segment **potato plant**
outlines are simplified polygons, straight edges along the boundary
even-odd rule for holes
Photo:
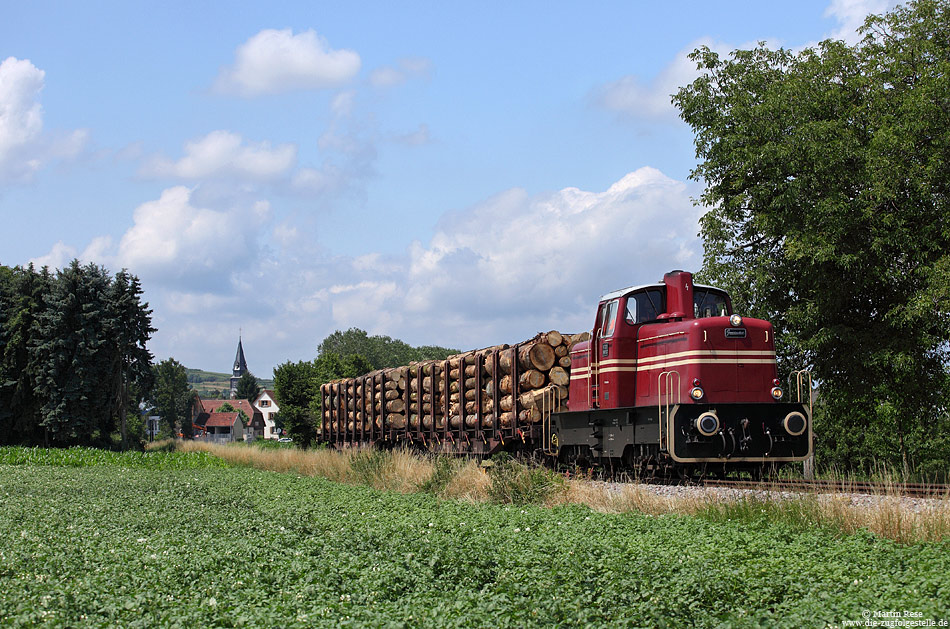
[[[394,494],[312,478],[247,469],[200,466],[173,469],[108,463],[83,467],[34,464],[0,464],[0,530],[6,532],[0,550],[0,625],[9,626],[484,626],[823,626],[861,619],[864,610],[912,610],[934,620],[950,619],[950,550],[948,543],[902,546],[867,534],[845,535],[760,521],[718,522],[686,516],[606,515],[575,506],[550,509],[441,501],[428,494]]]

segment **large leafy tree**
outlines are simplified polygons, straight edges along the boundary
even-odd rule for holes
[[[179,427],[185,437],[192,437],[192,427],[190,419],[190,410],[194,394],[190,393],[185,367],[173,358],[168,358],[153,366],[153,383],[151,401],[161,419],[163,430],[171,434],[176,434]]]
[[[318,347],[318,355],[334,353],[341,357],[353,355],[362,355],[374,369],[403,366],[415,361],[434,359],[443,359],[458,352],[458,350],[434,346],[413,347],[403,341],[386,336],[375,335],[371,336],[365,331],[357,328],[350,328],[344,332],[337,330],[324,339]]]
[[[752,50],[736,50],[726,59],[703,47],[692,53],[702,76],[673,96],[684,120],[693,127],[699,164],[691,176],[707,185],[700,201],[710,209],[700,222],[705,249],[704,278],[731,289],[743,311],[772,320],[778,329],[783,366],[809,366],[820,382],[821,410],[816,426],[824,463],[870,467],[879,462],[926,470],[945,465],[947,453],[947,341],[950,336],[950,52],[950,7],[945,1],[919,0],[865,22],[862,41],[852,47],[832,39],[798,53],[759,46]]]
[[[308,446],[317,435],[317,418],[321,417],[322,405],[319,387],[332,380],[359,376],[373,370],[369,361],[361,355],[353,354],[342,357],[333,352],[325,352],[313,361],[287,362],[277,367],[274,372],[275,392],[280,409],[279,418],[288,435],[300,446]]]
[[[279,416],[286,434],[298,445],[304,447],[309,445],[316,436],[316,429],[310,409],[310,405],[313,399],[318,396],[318,387],[315,392],[314,365],[312,361],[301,361],[294,363],[289,361],[278,366],[274,371],[274,380],[275,392],[280,410]]]

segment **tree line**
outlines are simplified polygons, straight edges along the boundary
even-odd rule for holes
[[[152,356],[145,345],[155,329],[151,327],[151,311],[142,299],[142,288],[138,278],[124,270],[112,275],[103,267],[93,264],[81,265],[77,260],[54,273],[45,268],[0,266],[0,444],[64,446],[77,445],[108,447],[128,444],[129,415],[138,416],[138,404],[152,386]]]
[[[139,279],[124,269],[113,275],[103,267],[74,260],[65,268],[51,272],[48,268],[0,266],[0,445],[126,447],[140,446],[145,436],[142,409],[151,408],[160,415],[162,435],[192,437],[191,408],[194,399],[184,366],[172,357],[155,364],[146,344],[154,332],[149,305],[142,300],[143,290]],[[238,383],[238,397],[254,400],[261,389],[258,378],[247,372]]]
[[[284,430],[298,445],[307,446],[316,438],[317,420],[322,415],[321,385],[333,380],[360,376],[378,369],[401,366],[414,361],[445,359],[459,350],[435,346],[413,347],[400,340],[378,335],[370,336],[367,332],[357,328],[351,328],[345,331],[335,331],[319,344],[316,358],[310,361],[287,362],[278,366],[274,371],[275,392],[280,410],[279,415]]]

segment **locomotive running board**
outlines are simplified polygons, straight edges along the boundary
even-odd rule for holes
[[[805,455],[798,457],[704,457],[680,457],[675,453],[673,434],[673,423],[681,405],[673,405],[672,411],[666,418],[665,444],[661,441],[661,449],[665,446],[672,459],[679,463],[760,463],[775,462],[779,463],[792,462],[803,462],[813,454],[813,441],[811,413],[808,413],[808,450]]]

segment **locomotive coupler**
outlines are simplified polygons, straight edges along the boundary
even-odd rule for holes
[[[748,418],[744,418],[740,421],[740,425],[742,429],[742,437],[740,440],[740,451],[744,452],[748,450],[749,444],[751,440],[751,436],[748,429],[749,425],[749,421]]]

